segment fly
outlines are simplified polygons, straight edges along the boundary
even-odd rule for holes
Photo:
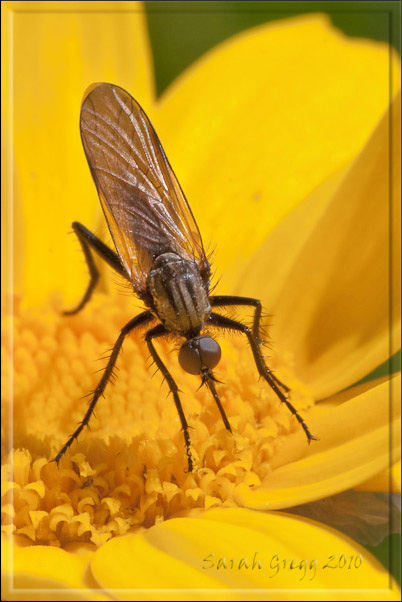
[[[231,432],[230,424],[216,390],[213,371],[221,357],[220,346],[212,337],[202,334],[203,328],[207,326],[242,332],[247,338],[259,373],[296,418],[305,432],[309,442],[314,438],[303,419],[288,399],[289,389],[268,369],[261,352],[260,325],[262,308],[260,300],[246,297],[210,295],[211,269],[195,219],[152,125],[139,104],[122,88],[108,83],[96,83],[87,90],[81,107],[80,128],[84,150],[116,250],[112,250],[80,223],[74,222],[72,227],[80,242],[89,269],[90,281],[81,302],[65,314],[72,315],[82,310],[91,297],[99,277],[93,256],[94,251],[133,286],[134,292],[148,308],[129,321],[121,330],[102,376],[95,390],[83,420],[54,459],[57,463],[88,423],[98,400],[107,386],[125,337],[137,327],[150,326],[144,337],[151,356],[167,382],[179,415],[184,436],[189,472],[194,468],[191,454],[189,428],[181,403],[176,383],[157,352],[154,340],[172,334],[185,338],[178,355],[180,366],[191,374],[200,375],[202,383],[208,387],[217,405],[226,429]],[[224,316],[214,310],[231,306],[251,306],[254,310],[252,329],[240,322]]]

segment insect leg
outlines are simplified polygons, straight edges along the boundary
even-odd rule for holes
[[[93,412],[96,404],[99,398],[103,393],[110,378],[120,350],[127,334],[135,328],[148,322],[154,318],[153,314],[149,311],[144,311],[129,322],[123,327],[117,340],[114,346],[108,362],[101,379],[99,383],[94,391],[93,396],[88,409],[80,425],[70,437],[65,445],[60,450],[53,460],[58,464],[63,455],[88,423]]]
[[[262,304],[258,299],[246,297],[219,295],[210,297],[211,307],[238,306],[254,306],[253,327],[253,333],[256,339],[260,338],[259,337],[259,330],[262,311]]]
[[[258,299],[246,297],[232,296],[211,296],[210,299],[212,307],[237,306],[251,306],[255,308],[253,319],[253,335],[258,344],[262,340],[260,336],[260,325],[262,314],[262,304]],[[286,392],[289,392],[289,388],[283,383],[267,368],[270,372],[271,377],[274,382]]]
[[[99,273],[95,263],[91,249],[95,251],[117,272],[127,279],[127,275],[123,267],[117,254],[105,244],[89,230],[84,226],[78,222],[73,222],[72,227],[78,238],[80,243],[89,269],[90,279],[87,289],[81,301],[74,309],[62,312],[66,315],[72,315],[79,312],[84,307],[91,297],[99,278]]]
[[[309,442],[317,439],[310,432],[308,427],[293,405],[289,401],[286,396],[277,385],[276,381],[272,378],[272,374],[265,363],[259,346],[251,330],[246,325],[221,315],[215,313],[211,313],[208,322],[214,326],[226,329],[239,331],[243,333],[247,336],[259,374],[262,376],[271,387],[281,401],[285,404],[301,425],[306,435]]]
[[[193,466],[193,460],[191,454],[190,446],[191,444],[189,432],[189,428],[181,403],[178,393],[179,390],[173,378],[158,354],[152,341],[152,339],[164,336],[170,334],[163,325],[160,324],[148,331],[145,338],[151,355],[157,366],[162,373],[167,382],[174,399],[175,404],[178,412],[184,436],[185,441],[189,472],[192,472]]]
[[[220,412],[222,419],[227,430],[232,433],[232,430],[224,409],[222,405],[214,384],[214,378],[212,373],[209,369],[205,369],[202,374],[202,383],[207,385],[212,394]]]

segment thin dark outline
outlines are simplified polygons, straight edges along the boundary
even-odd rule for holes
[[[395,50],[392,45],[393,37],[392,33],[393,11],[389,10],[334,10],[329,7],[323,13],[327,15],[344,13],[351,14],[360,14],[364,13],[388,15],[389,34],[388,39],[389,69],[389,121],[388,125],[389,133],[389,248],[389,268],[388,272],[389,288],[389,363],[392,356],[393,342],[392,332],[393,300],[392,293],[393,289],[392,284],[393,253],[392,220],[393,215],[392,206],[393,193],[392,186],[392,178],[393,174],[392,157],[393,138],[392,133],[393,118],[392,97],[393,84],[392,73],[392,55]],[[43,9],[37,10],[13,9],[11,3],[5,2],[5,9],[9,11],[11,15],[18,14],[114,14],[142,14],[148,12],[140,9],[106,10],[47,10]],[[281,15],[285,14],[299,16],[317,13],[313,10],[309,10],[304,13],[285,8],[281,11],[253,10],[239,10],[238,12],[244,14],[264,14],[268,12],[273,15]],[[379,593],[393,591],[391,585],[393,577],[390,568],[394,566],[392,544],[390,537],[388,546],[389,552],[389,590],[378,589],[374,590],[367,590],[363,589],[353,590],[348,589],[330,590],[343,592],[352,591],[375,591]],[[388,382],[389,396],[389,457],[392,458],[392,430],[390,421],[392,416],[392,381],[389,364]],[[137,589],[132,591],[157,592],[176,591],[213,592],[214,590],[160,589]],[[232,14],[234,10],[195,10],[190,14]],[[288,591],[292,592],[294,589],[282,590],[264,589],[244,589],[235,591],[248,592],[271,592],[278,591],[283,592]],[[179,14],[183,12],[179,10],[165,10],[150,10],[152,14],[160,13],[165,14]],[[390,495],[389,506],[390,534],[393,522],[391,497]],[[392,474],[389,470],[389,491],[392,495]],[[7,28],[10,27],[10,40],[12,40],[13,30],[13,18]],[[60,592],[59,589],[52,590],[46,589],[37,589],[33,591]],[[321,592],[328,592],[327,588],[323,590],[312,589],[303,591]],[[9,591],[20,592],[26,592],[30,590],[18,588]],[[359,4],[369,4],[372,0],[358,0]],[[13,82],[12,68],[8,76],[8,81]],[[10,171],[14,163],[11,157],[11,164],[6,171]],[[82,592],[84,589],[76,589],[71,592]],[[13,185],[11,184],[9,193],[13,194]],[[288,3],[296,6],[298,0]],[[400,5],[397,0],[391,4]],[[336,0],[327,4],[337,4]],[[10,281],[13,282],[12,269]],[[236,33],[223,40],[232,38]],[[323,7],[316,12],[323,12]],[[114,590],[127,592],[131,590]],[[105,590],[94,590],[100,593]],[[238,32],[247,31],[253,27]],[[263,4],[269,4],[265,0]],[[13,242],[12,236],[9,242]],[[220,593],[224,590],[216,590]],[[258,27],[264,24],[253,26]]]

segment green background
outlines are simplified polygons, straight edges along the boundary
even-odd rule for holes
[[[157,95],[159,96],[179,74],[207,51],[224,40],[245,29],[276,20],[307,13],[327,13],[333,24],[347,35],[387,42],[400,53],[400,1],[372,2],[343,1],[331,2],[317,2],[216,1],[167,1],[161,2],[147,1],[145,5],[154,63]],[[390,535],[377,547],[367,547],[400,582],[400,535]],[[401,357],[399,352],[367,377],[366,380],[392,373],[400,370]]]
[[[216,1],[169,1],[159,2],[149,1],[145,3],[155,68],[157,92],[159,96],[176,76],[205,52],[220,42],[241,31],[260,24],[300,14],[311,13],[327,13],[333,24],[349,36],[362,37],[388,42],[396,49],[400,50],[400,2],[379,1],[375,2],[340,1],[334,2],[316,2]]]

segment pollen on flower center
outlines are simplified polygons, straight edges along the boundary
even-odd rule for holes
[[[114,535],[122,535],[130,529],[146,527],[186,509],[238,505],[238,487],[258,488],[263,480],[268,478],[277,442],[300,427],[266,383],[259,379],[247,342],[241,336],[219,335],[223,358],[215,370],[216,386],[233,432],[226,431],[214,400],[205,386],[200,388],[200,379],[184,372],[178,364],[177,351],[182,341],[173,340],[158,344],[161,355],[181,391],[182,404],[190,429],[194,470],[188,474],[183,435],[175,405],[159,372],[154,375],[142,334],[127,337],[118,360],[114,378],[99,401],[89,425],[62,458],[59,468],[50,461],[75,429],[87,410],[87,400],[82,398],[95,388],[105,364],[105,359],[121,328],[137,311],[127,297],[109,298],[99,294],[79,315],[67,318],[60,315],[60,302],[54,299],[45,308],[24,310],[16,303],[14,316],[7,326],[14,327],[13,385],[14,399],[13,447],[3,462],[3,531],[15,533],[37,543],[64,545],[72,541],[91,541],[98,546]],[[292,388],[292,404],[305,409],[312,402],[285,366],[271,365],[277,375]]]

